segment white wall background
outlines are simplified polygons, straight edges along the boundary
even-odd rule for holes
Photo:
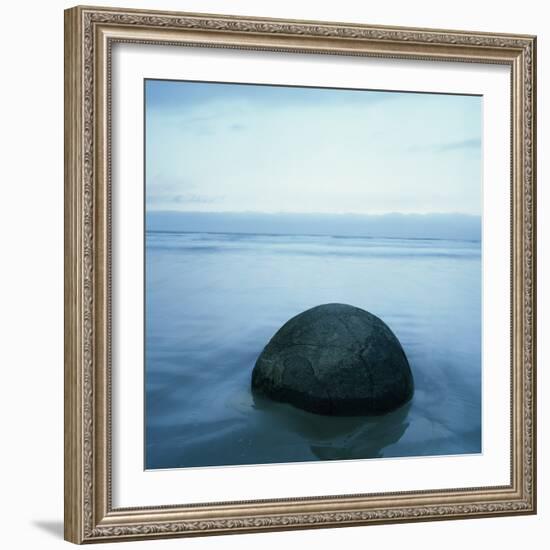
[[[0,109],[1,163],[0,233],[2,257],[0,300],[2,327],[2,376],[0,380],[0,516],[2,520],[1,546],[12,549],[47,549],[68,547],[62,540],[63,495],[62,484],[63,260],[62,256],[63,182],[63,9],[72,5],[69,1],[7,3],[2,8]],[[548,455],[549,438],[546,426],[550,412],[544,398],[550,394],[550,377],[544,374],[547,350],[543,337],[550,329],[543,303],[548,296],[544,283],[549,261],[543,251],[550,226],[544,215],[549,197],[544,153],[548,148],[550,122],[544,96],[549,94],[550,20],[543,1],[525,0],[521,2],[465,0],[449,3],[429,0],[374,2],[343,0],[336,2],[308,2],[304,0],[234,0],[128,1],[120,0],[103,5],[395,25],[538,34],[539,40],[538,80],[539,216],[539,512],[537,516],[383,526],[131,543],[132,548],[158,548],[229,549],[300,547],[311,544],[320,547],[400,547],[430,549],[476,548],[488,544],[498,549],[545,548],[544,537],[550,533],[550,489],[544,465]]]

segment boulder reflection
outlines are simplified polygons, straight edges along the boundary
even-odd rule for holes
[[[410,402],[395,411],[378,417],[362,417],[364,423],[348,434],[342,436],[341,440],[330,442],[322,442],[318,444],[313,444],[310,446],[312,453],[321,460],[336,460],[370,458],[382,458],[384,448],[399,441],[406,431],[409,425],[407,419],[410,407]]]
[[[400,440],[409,426],[408,418],[412,400],[393,412],[378,416],[365,416],[341,417],[313,414],[286,404],[278,403],[254,395],[254,407],[260,414],[265,415],[265,420],[271,425],[274,432],[283,427],[298,438],[306,441],[313,457],[322,460],[335,460],[377,458],[382,458],[384,449]]]

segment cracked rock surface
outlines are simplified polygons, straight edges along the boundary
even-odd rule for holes
[[[381,414],[395,409],[411,399],[414,389],[413,379],[408,361],[399,341],[387,325],[377,317],[364,310],[349,305],[332,303],[321,305],[303,312],[291,319],[280,328],[264,349],[257,360],[252,375],[252,390],[256,393],[280,402],[285,402],[311,412],[330,415],[362,415]]]

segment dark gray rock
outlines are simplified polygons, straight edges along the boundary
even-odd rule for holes
[[[257,394],[316,413],[331,415],[360,415],[381,414],[397,408],[412,398],[414,387],[412,375],[407,358],[397,338],[383,321],[364,310],[348,305],[335,303],[318,306],[301,313],[291,319],[280,328],[261,353],[255,365],[252,375],[252,390]]]

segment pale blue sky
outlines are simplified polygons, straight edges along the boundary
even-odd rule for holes
[[[168,210],[204,212],[290,212],[380,214],[391,212],[410,213],[461,213],[479,215],[481,211],[481,161],[482,97],[470,96],[208,83],[146,80],[146,203],[148,211]]]

